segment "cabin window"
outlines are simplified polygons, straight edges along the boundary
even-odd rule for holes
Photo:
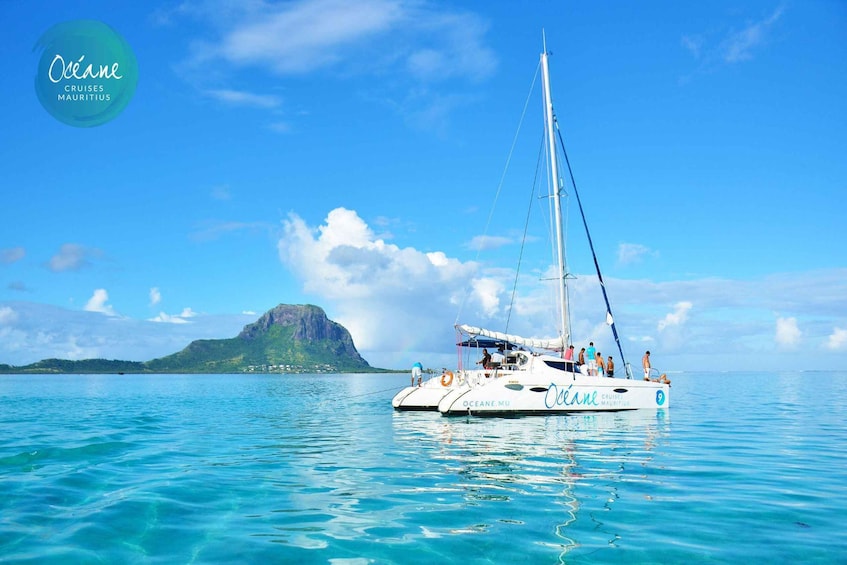
[[[545,360],[544,363],[550,367],[558,370],[565,371],[574,372],[575,370],[574,363],[570,361],[564,361],[566,360],[558,361],[553,361]]]

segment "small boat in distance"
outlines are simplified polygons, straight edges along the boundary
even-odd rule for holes
[[[626,378],[608,378],[588,364],[578,364],[574,359],[565,359],[565,352],[571,344],[568,311],[568,296],[561,200],[564,193],[558,170],[557,136],[565,159],[564,147],[553,110],[546,45],[546,40],[540,60],[545,122],[545,138],[549,168],[548,195],[554,221],[557,270],[557,304],[553,304],[559,324],[557,337],[549,339],[530,338],[463,324],[456,325],[459,350],[458,369],[404,389],[393,398],[392,405],[399,410],[430,410],[433,402],[442,415],[504,416],[535,414],[564,414],[580,412],[604,412],[643,409],[668,409],[670,382],[665,379],[635,379],[625,357],[618,334],[579,196],[571,174],[571,185],[576,196],[606,307],[605,316],[616,341]],[[480,369],[463,367],[464,352],[469,348],[495,348],[499,353],[496,361],[486,361]]]

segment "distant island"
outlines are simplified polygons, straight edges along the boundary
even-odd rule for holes
[[[195,340],[181,351],[164,357],[144,362],[99,359],[73,360],[47,359],[25,366],[0,365],[0,373],[75,374],[110,373],[354,373],[389,372],[389,370],[371,367],[359,354],[347,329],[328,318],[321,307],[310,305],[293,305],[281,304],[262,315],[257,321],[245,326],[238,336],[229,339]]]

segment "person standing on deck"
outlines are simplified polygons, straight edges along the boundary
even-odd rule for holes
[[[491,354],[487,350],[487,348],[483,348],[483,356],[481,360],[476,363],[481,364],[484,369],[489,369],[491,361]]]
[[[595,375],[597,367],[596,358],[596,351],[594,346],[593,341],[589,343],[589,346],[586,351],[586,355],[588,362],[589,371],[589,375]]]
[[[422,385],[421,384],[422,376],[422,365],[419,361],[413,364],[411,372],[411,386],[415,386],[415,380],[417,379],[418,386]]]
[[[650,380],[651,363],[650,360],[650,352],[648,349],[645,353],[642,359],[642,364],[644,371],[644,380]]]
[[[599,351],[596,354],[596,364],[598,368],[597,376],[604,376],[605,371],[605,367],[602,355]]]
[[[612,378],[610,377],[614,377],[614,364],[612,356],[609,356],[607,361],[606,368],[606,376]]]
[[[565,350],[565,354],[564,359],[567,360],[573,360],[574,351],[574,347],[575,346],[571,345]]]

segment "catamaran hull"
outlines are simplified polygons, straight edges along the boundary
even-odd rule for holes
[[[566,373],[561,377],[545,380],[523,375],[512,377],[505,375],[478,387],[451,391],[442,398],[438,406],[439,413],[446,415],[503,416],[537,414],[563,414],[581,412],[608,412],[647,409],[669,409],[669,385],[656,382],[586,376],[572,373]]]
[[[418,386],[412,386],[406,387],[396,394],[392,400],[392,406],[398,411],[437,411],[439,403],[444,396],[453,390],[458,390],[460,387],[458,379],[442,376],[429,379]]]

